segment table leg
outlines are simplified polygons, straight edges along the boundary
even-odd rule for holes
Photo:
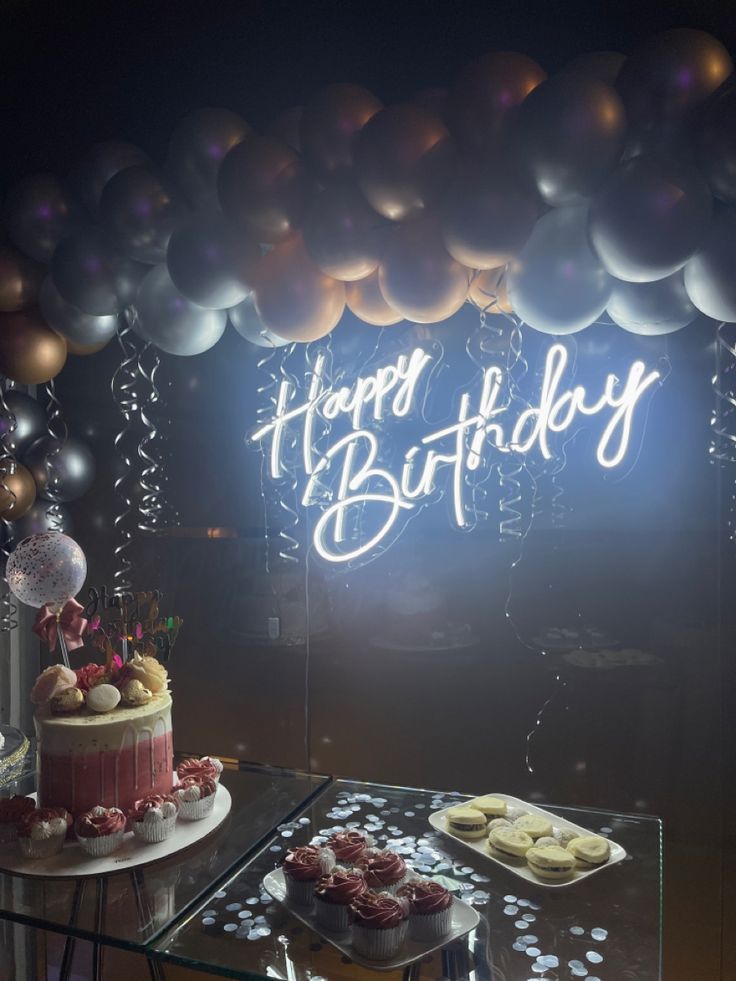
[[[74,955],[76,942],[76,938],[72,936],[67,936],[65,942],[64,949],[59,974],[59,981],[69,981],[73,964]],[[72,902],[72,907],[70,917],[70,926],[75,926],[79,915],[84,896],[86,880],[82,879],[77,882]]]
[[[97,901],[97,905],[95,921],[95,935],[99,937],[102,933],[104,929],[105,916],[107,896],[107,878],[103,876],[98,880]],[[93,947],[92,981],[101,981],[102,978],[104,945],[96,940]]]

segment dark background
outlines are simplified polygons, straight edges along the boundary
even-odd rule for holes
[[[167,359],[161,376],[171,382],[171,488],[186,530],[182,537],[136,545],[141,587],[160,583],[186,623],[172,666],[177,698],[177,739],[180,747],[304,767],[309,744],[315,769],[390,782],[482,791],[492,787],[544,800],[663,814],[667,839],[666,980],[734,977],[721,815],[732,796],[731,698],[732,602],[729,555],[720,551],[719,473],[707,462],[712,326],[703,322],[669,340],[673,373],[654,403],[640,464],[621,487],[599,485],[597,475],[572,471],[565,477],[566,504],[572,509],[559,532],[542,520],[529,542],[511,594],[520,643],[504,618],[511,553],[490,532],[460,537],[437,515],[408,534],[383,560],[350,576],[327,580],[318,568],[280,579],[277,589],[299,607],[308,587],[314,634],[310,645],[268,646],[256,638],[270,601],[263,589],[261,503],[256,460],[243,449],[242,436],[254,419],[256,360],[231,330],[216,349],[197,359]],[[630,50],[652,32],[674,26],[701,27],[736,49],[736,21],[732,4],[633,4],[213,3],[85,4],[5,3],[0,21],[2,185],[33,171],[64,173],[91,143],[117,136],[138,143],[160,161],[175,121],[197,106],[223,105],[242,113],[256,129],[327,82],[350,80],[365,84],[389,103],[428,85],[447,85],[466,61],[490,49],[517,49],[532,55],[550,72],[586,49]],[[113,346],[91,359],[72,359],[57,383],[72,429],[92,442],[98,462],[98,481],[74,510],[77,535],[90,555],[90,580],[110,580],[116,418],[108,386],[118,356]],[[387,593],[419,570],[439,601],[439,614],[471,623],[476,643],[451,659],[383,649],[374,643],[386,616]],[[659,665],[643,673],[569,674],[562,692],[533,648],[539,630],[577,623],[602,627],[618,644],[655,653]],[[536,744],[534,776],[524,765],[525,738],[539,707],[555,693]],[[606,358],[643,356],[633,340],[618,333]],[[201,537],[212,526],[236,529],[237,538],[216,540]],[[586,342],[612,343],[601,331],[587,331]]]

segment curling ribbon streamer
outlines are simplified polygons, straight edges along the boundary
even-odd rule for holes
[[[44,460],[44,466],[47,477],[47,492],[49,498],[52,502],[46,512],[50,531],[62,531],[63,518],[58,498],[60,477],[58,465],[58,458],[68,438],[68,429],[63,413],[61,403],[56,394],[54,380],[50,379],[45,385],[45,389],[48,400],[46,408],[48,441],[49,448]]]
[[[512,450],[498,468],[501,497],[499,503],[499,534],[501,541],[522,538],[525,533],[522,524],[522,476],[526,469],[522,455]],[[507,358],[506,371],[509,393],[509,402],[520,402],[525,409],[529,405],[519,394],[519,385],[528,372],[528,364],[522,353],[522,336],[520,326],[516,319],[509,317],[511,325]]]
[[[298,442],[295,431],[290,427],[286,432],[282,447],[282,478],[276,483],[277,495],[277,504],[280,515],[278,539],[278,559],[288,564],[295,564],[299,562],[300,543],[298,538],[299,514],[300,505],[298,489],[297,470]],[[289,392],[295,393],[298,389],[297,378],[286,369],[294,353],[295,345],[289,345],[283,348],[279,364],[279,370],[282,382],[287,382]]]
[[[16,420],[5,399],[5,387],[6,383],[4,379],[0,387],[0,413],[6,421],[5,431],[0,442],[0,484],[3,494],[3,500],[7,502],[5,513],[15,504],[15,494],[6,482],[6,478],[15,472],[16,462],[10,448],[13,433],[16,427]],[[2,540],[0,547],[2,554],[2,579],[0,583],[0,632],[7,632],[17,627],[17,609],[5,575],[6,564],[14,544],[14,535],[12,523],[3,517],[2,522]]]
[[[137,357],[137,369],[145,385],[145,396],[141,397],[139,406],[140,418],[144,431],[139,441],[137,451],[143,467],[140,477],[141,488],[143,493],[139,508],[138,528],[145,532],[154,533],[164,526],[166,506],[163,490],[163,480],[161,464],[158,453],[159,435],[154,414],[160,406],[160,392],[156,380],[156,376],[160,366],[160,357],[157,348],[149,343],[140,348]],[[150,368],[146,367],[146,358],[151,361]]]
[[[67,601],[60,613],[54,612],[48,603],[41,607],[32,628],[34,633],[45,642],[50,652],[56,648],[59,632],[61,632],[68,650],[73,650],[83,646],[83,637],[88,621],[81,614],[84,608],[73,598]]]
[[[726,468],[736,464],[736,344],[726,336],[726,329],[733,330],[724,323],[720,323],[716,332],[716,372],[712,380],[713,388],[716,399],[711,421],[712,436],[709,451],[711,460]],[[727,534],[730,542],[736,541],[736,491],[732,485],[730,491],[726,519]]]

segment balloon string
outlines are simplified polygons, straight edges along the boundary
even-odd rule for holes
[[[716,332],[716,370],[711,382],[715,396],[715,404],[711,418],[711,443],[709,449],[710,460],[724,469],[736,463],[736,345],[726,337],[727,325],[723,322],[718,325]],[[730,496],[726,520],[728,539],[732,542],[736,541],[736,497],[732,489]]]
[[[122,465],[122,472],[115,482],[114,488],[123,508],[115,517],[114,524],[118,539],[114,550],[115,564],[113,579],[115,592],[122,592],[131,590],[131,568],[130,550],[133,536],[129,526],[134,520],[135,509],[128,489],[133,475],[133,463],[127,446],[138,405],[136,386],[138,377],[137,364],[138,353],[131,324],[135,314],[126,311],[126,318],[119,324],[117,337],[123,358],[114,373],[111,382],[111,389],[114,401],[123,419],[123,424],[114,439],[114,445]]]
[[[164,526],[165,521],[164,514],[166,508],[162,486],[162,468],[156,451],[159,438],[159,434],[153,413],[159,408],[161,395],[155,378],[160,367],[160,357],[157,348],[149,343],[144,345],[137,353],[137,370],[145,384],[145,396],[141,398],[139,408],[140,418],[144,431],[138,443],[138,454],[143,466],[140,478],[142,497],[139,507],[138,529],[148,533],[154,533]],[[151,358],[150,368],[146,367],[146,354]]]
[[[298,491],[297,464],[298,441],[295,431],[288,427],[282,445],[282,477],[277,482],[277,499],[280,516],[278,538],[278,558],[285,563],[294,565],[299,562],[300,543],[297,534],[300,518],[300,504]],[[278,366],[282,383],[286,383],[290,392],[295,393],[298,389],[297,379],[287,368],[294,354],[296,345],[291,344],[283,348]]]
[[[44,461],[47,484],[47,491],[48,499],[52,502],[46,512],[49,530],[54,531],[63,531],[63,516],[58,498],[61,476],[58,458],[68,438],[68,428],[63,413],[61,403],[56,393],[54,380],[50,379],[45,385],[45,389],[48,400],[46,409],[47,419],[48,449]]]
[[[256,391],[258,403],[256,413],[258,428],[264,425],[274,417],[277,404],[278,377],[272,368],[278,349],[273,345],[257,362],[258,382]],[[263,439],[258,445],[261,458],[260,475],[260,487],[263,506],[265,535],[264,556],[266,573],[270,573],[272,541],[272,510],[271,505],[273,490],[267,474],[268,458]],[[249,439],[247,434],[245,440],[247,444]],[[265,377],[265,381],[260,380]]]
[[[0,443],[0,487],[2,491],[2,498],[5,505],[3,510],[4,514],[11,513],[16,501],[16,496],[12,489],[6,482],[7,478],[15,473],[16,461],[11,449],[12,435],[17,425],[16,417],[6,402],[5,395],[7,381],[3,378],[0,382],[0,414],[5,421],[4,431]],[[0,582],[0,632],[8,632],[18,627],[16,606],[5,574],[7,561],[14,547],[14,532],[12,523],[4,517],[0,520],[2,524],[0,549],[2,565],[2,578]]]

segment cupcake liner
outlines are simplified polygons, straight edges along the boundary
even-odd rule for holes
[[[353,925],[352,938],[353,946],[358,953],[367,958],[374,960],[387,960],[396,956],[405,938],[407,930],[407,922],[405,921],[395,927],[386,929],[367,928],[357,923]]]
[[[428,914],[411,914],[409,921],[409,935],[412,939],[420,941],[427,941],[441,938],[450,932],[452,919],[452,903],[447,909]]]
[[[300,906],[311,906],[314,901],[314,896],[316,884],[316,880],[303,881],[294,879],[285,874],[285,878],[287,897],[290,901]]]
[[[138,839],[146,843],[159,843],[167,839],[174,831],[177,815],[152,823],[147,823],[143,821],[133,821],[132,826],[133,832]]]
[[[330,903],[323,900],[315,896],[315,916],[317,924],[326,930],[343,933],[349,929],[351,920],[350,909],[349,905]]]
[[[124,836],[124,828],[119,831],[111,834],[92,837],[82,837],[77,834],[77,840],[81,848],[88,856],[96,858],[104,857],[111,854],[120,847]]]
[[[203,819],[211,813],[214,807],[215,799],[216,794],[211,794],[196,801],[186,801],[179,798],[179,817],[185,820],[191,821],[195,821]]]
[[[34,839],[29,836],[18,836],[18,842],[21,853],[24,857],[32,859],[39,859],[52,857],[62,851],[65,839],[65,834],[58,834],[45,839]]]

